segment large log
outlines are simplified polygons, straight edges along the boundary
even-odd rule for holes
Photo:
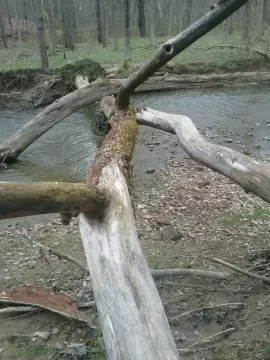
[[[99,186],[110,192],[110,206],[105,212],[104,220],[100,222],[80,214],[80,229],[88,264],[104,339],[107,353],[108,360],[124,360],[128,359],[137,360],[168,360],[179,359],[177,349],[158,293],[140,246],[135,225],[132,206],[126,182],[117,162],[111,161],[102,171],[100,175]]]
[[[85,212],[92,216],[101,218],[108,201],[106,195],[95,186],[86,184],[57,182],[53,183],[18,183],[0,182],[0,220],[10,218],[58,212],[62,214],[63,222],[68,222],[68,218],[67,214],[74,215]]]
[[[261,163],[235,150],[222,146],[211,143],[203,138],[190,118],[186,116],[166,113],[148,108],[144,108],[135,115],[140,124],[149,126],[176,134],[181,145],[186,152],[192,159],[205,166],[224,175],[239,185],[247,191],[251,192],[266,201],[270,203],[270,165]]]
[[[100,100],[105,96],[111,94],[116,94],[119,89],[125,80],[121,79],[105,79],[98,80],[83,88],[77,90],[67,95],[56,101],[41,112],[16,133],[12,135],[0,145],[0,161],[13,161],[29,146],[36,140],[54,126],[76,111],[90,104]],[[238,73],[226,74],[194,75],[176,75],[156,76],[148,80],[133,91],[141,92],[177,89],[214,88],[232,86],[230,87],[238,86],[270,83],[270,72],[256,72]]]

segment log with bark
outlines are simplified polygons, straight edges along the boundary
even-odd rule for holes
[[[96,185],[99,191],[106,193],[109,199],[109,205],[104,208],[103,218],[97,218],[85,213],[80,215],[80,229],[89,269],[91,274],[93,288],[106,348],[108,360],[122,360],[129,359],[136,360],[147,359],[151,360],[166,359],[170,360],[179,359],[179,355],[159,296],[139,243],[134,218],[131,199],[132,193],[131,159],[136,140],[137,133],[136,110],[129,106],[130,96],[133,90],[145,81],[171,59],[220,23],[247,2],[247,0],[219,0],[210,10],[207,14],[176,37],[166,42],[148,62],[121,85],[117,97],[116,108],[110,120],[111,127],[91,168],[88,180],[89,184]],[[249,171],[248,167],[242,168],[238,158],[226,160],[229,155],[223,149],[215,164],[220,160],[225,169],[224,175],[228,176],[230,165],[234,170],[234,174],[237,179]],[[171,122],[165,126],[159,125],[176,132],[182,143],[188,143],[198,135],[194,130],[188,131],[183,123],[181,130],[177,126],[174,130]],[[199,145],[203,152],[203,159],[206,166],[209,159],[205,153],[205,143],[199,137]],[[67,115],[70,111],[60,99],[56,107]],[[55,107],[49,107],[48,116],[50,120],[48,126],[54,121],[53,111]],[[144,111],[137,118],[141,121],[148,121]],[[73,107],[78,108],[84,100],[78,100]],[[82,95],[86,96],[87,92],[85,88],[80,90]],[[256,184],[259,188],[262,181],[258,180]],[[12,151],[12,147],[4,146],[7,150]],[[213,157],[213,148],[209,151]],[[267,179],[263,173],[263,182]],[[33,121],[32,128],[37,125]],[[27,124],[28,132],[31,126]]]

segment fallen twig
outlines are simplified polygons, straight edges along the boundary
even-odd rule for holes
[[[237,272],[241,273],[251,278],[253,278],[264,282],[265,283],[270,283],[270,278],[252,273],[246,270],[240,268],[234,265],[224,261],[217,258],[206,257],[206,259],[207,259],[216,263],[218,263],[236,271]]]
[[[218,308],[225,307],[233,309],[236,309],[244,306],[244,303],[226,303],[224,304],[216,304],[203,307],[195,309],[188,311],[185,312],[169,319],[169,322],[173,321],[173,320],[188,316],[200,311],[201,312],[205,310],[209,310]]]
[[[71,262],[81,269],[86,272],[88,272],[88,270],[87,266],[82,263],[78,260],[71,256],[67,254],[60,252],[42,244],[33,240],[29,238],[26,239],[38,247],[43,249],[49,253],[50,254],[52,254],[58,257],[59,258],[61,258]]]
[[[221,335],[225,335],[230,333],[237,330],[235,329],[237,328],[230,328],[225,330],[224,330],[212,335],[205,338],[199,341],[194,343],[187,348],[185,349],[178,349],[178,351],[184,353],[188,353],[191,349],[191,348],[195,346],[200,345],[207,343],[211,341],[217,337]],[[199,350],[198,348],[197,350]],[[195,352],[195,349],[194,350]]]

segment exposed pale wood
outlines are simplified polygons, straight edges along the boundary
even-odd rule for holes
[[[77,214],[81,212],[86,212],[94,216],[102,216],[103,210],[107,205],[108,201],[105,194],[96,187],[92,185],[77,183],[63,183],[59,182],[51,183],[18,183],[0,182],[0,219],[3,219],[34,215],[59,212],[65,214]]]
[[[149,269],[140,246],[136,230],[131,202],[127,185],[123,175],[116,162],[112,161],[103,168],[100,177],[98,186],[111,192],[111,203],[105,214],[102,222],[90,218],[82,214],[80,216],[80,229],[88,264],[92,279],[92,283],[107,353],[108,360],[124,360],[128,359],[137,360],[145,359],[150,360],[165,360],[179,359],[178,352],[172,336],[162,304]]]
[[[181,145],[186,152],[192,159],[205,166],[224,175],[242,187],[247,191],[251,192],[266,201],[270,203],[270,165],[261,163],[235,150],[222,146],[211,143],[203,138],[198,131],[191,119],[183,115],[170,114],[146,108],[137,113],[136,117],[140,124],[147,125],[176,134]]]
[[[149,78],[165,64],[215,27],[244,5],[249,0],[218,0],[215,5],[211,6],[210,11],[182,32],[181,33],[165,42],[153,56],[137,71],[130,76],[128,78],[123,84],[120,89],[117,96],[117,109],[125,109],[129,104],[129,98],[134,89],[144,82]]]
[[[122,79],[104,79],[95,81],[88,86],[79,89],[63,97],[47,107],[31,120],[21,129],[16,133],[12,135],[0,145],[0,160],[10,161],[14,160],[30,145],[47,131],[74,112],[90,104],[102,99],[105,95],[116,94],[121,85],[125,81]],[[206,75],[178,75],[158,76],[150,79],[144,83],[135,90],[136,92],[145,91],[166,90],[173,89],[208,88],[230,86],[238,86],[250,84],[265,84],[270,83],[270,72],[250,72],[248,73],[216,74]],[[78,79],[78,83],[86,85],[87,79]]]

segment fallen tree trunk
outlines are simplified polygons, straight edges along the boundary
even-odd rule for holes
[[[104,210],[108,203],[105,193],[100,191],[96,186],[77,183],[63,183],[59,182],[51,183],[18,183],[0,182],[0,220],[5,219],[26,216],[50,213],[61,213],[63,222],[69,223],[65,214],[77,215],[83,211],[95,217],[101,217]]]
[[[25,149],[46,132],[61,121],[76,111],[88,105],[100,100],[105,96],[111,94],[116,94],[119,89],[125,80],[121,79],[105,79],[95,81],[86,87],[79,89],[67,95],[53,103],[31,120],[21,129],[16,133],[12,135],[0,145],[0,161],[14,161]],[[139,92],[175,89],[215,88],[229,86],[237,86],[251,84],[263,84],[270,83],[270,72],[256,72],[238,73],[226,74],[196,75],[174,75],[160,76],[149,79],[135,90]]]
[[[207,167],[224,175],[239,185],[247,191],[251,192],[266,201],[270,203],[270,166],[259,162],[237,151],[218,145],[209,142],[203,138],[190,118],[183,115],[169,114],[147,108],[136,114],[137,121],[141,124],[146,125],[172,133],[176,134],[181,145],[188,155],[194,160]]]

